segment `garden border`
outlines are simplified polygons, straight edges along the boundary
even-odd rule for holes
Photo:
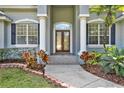
[[[0,68],[20,68],[24,70],[25,71],[30,72],[34,74],[36,74],[42,76],[43,76],[43,73],[35,70],[30,69],[26,67],[26,64],[18,63],[2,63],[1,65],[0,63]],[[49,80],[54,84],[63,88],[74,88],[74,87],[59,80],[54,77],[49,75],[46,73],[45,72],[44,78],[48,79]]]

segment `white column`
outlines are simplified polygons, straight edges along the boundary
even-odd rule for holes
[[[83,52],[81,51],[86,51],[86,17],[81,16],[80,19],[80,48],[79,55]]]
[[[45,16],[41,16],[40,18],[39,16],[40,22],[40,44],[39,47],[41,51],[41,49],[45,51],[46,51],[46,17]]]

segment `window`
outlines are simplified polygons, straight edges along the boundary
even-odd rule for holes
[[[38,24],[34,23],[17,23],[16,26],[16,44],[37,44],[38,40]]]
[[[89,23],[88,26],[88,44],[97,44],[98,45],[103,44],[104,39],[103,41],[104,34],[105,28],[105,27],[104,23]],[[109,44],[109,31],[107,31],[107,44]]]
[[[55,29],[58,30],[70,30],[71,26],[71,25],[67,23],[62,23],[64,22],[60,23],[62,22],[58,23],[55,25]]]

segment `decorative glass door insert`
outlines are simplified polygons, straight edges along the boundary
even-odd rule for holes
[[[70,50],[70,31],[68,30],[56,30],[56,51],[59,52],[69,52]]]

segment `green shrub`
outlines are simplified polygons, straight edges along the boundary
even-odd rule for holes
[[[22,59],[22,54],[24,51],[28,51],[32,53],[32,55],[33,53],[35,57],[36,55],[35,56],[36,48],[2,48],[4,49],[0,49],[0,61],[6,60],[9,59]]]
[[[115,73],[117,75],[124,76],[124,50],[122,49],[119,50],[117,47],[113,46],[111,47],[107,47],[107,53],[103,54],[100,59],[100,62],[99,62],[103,69],[106,73]]]
[[[106,48],[107,52],[103,53],[95,52],[97,51],[89,52],[85,52],[87,51],[82,52],[82,56],[81,54],[80,58],[85,61],[85,64],[89,64],[94,65],[98,64],[99,65],[102,67],[104,72],[107,73],[115,73],[116,75],[123,76],[124,78],[124,49],[119,49],[115,46],[111,46],[113,47],[108,47]]]
[[[93,59],[89,61],[89,64],[94,65],[99,64],[101,56],[102,56],[102,53],[101,53],[94,51],[90,53],[95,56],[93,58]]]
[[[93,51],[94,52],[83,51],[80,57],[83,61],[84,59],[85,64],[89,64],[94,65],[98,64],[101,56],[103,54]]]

